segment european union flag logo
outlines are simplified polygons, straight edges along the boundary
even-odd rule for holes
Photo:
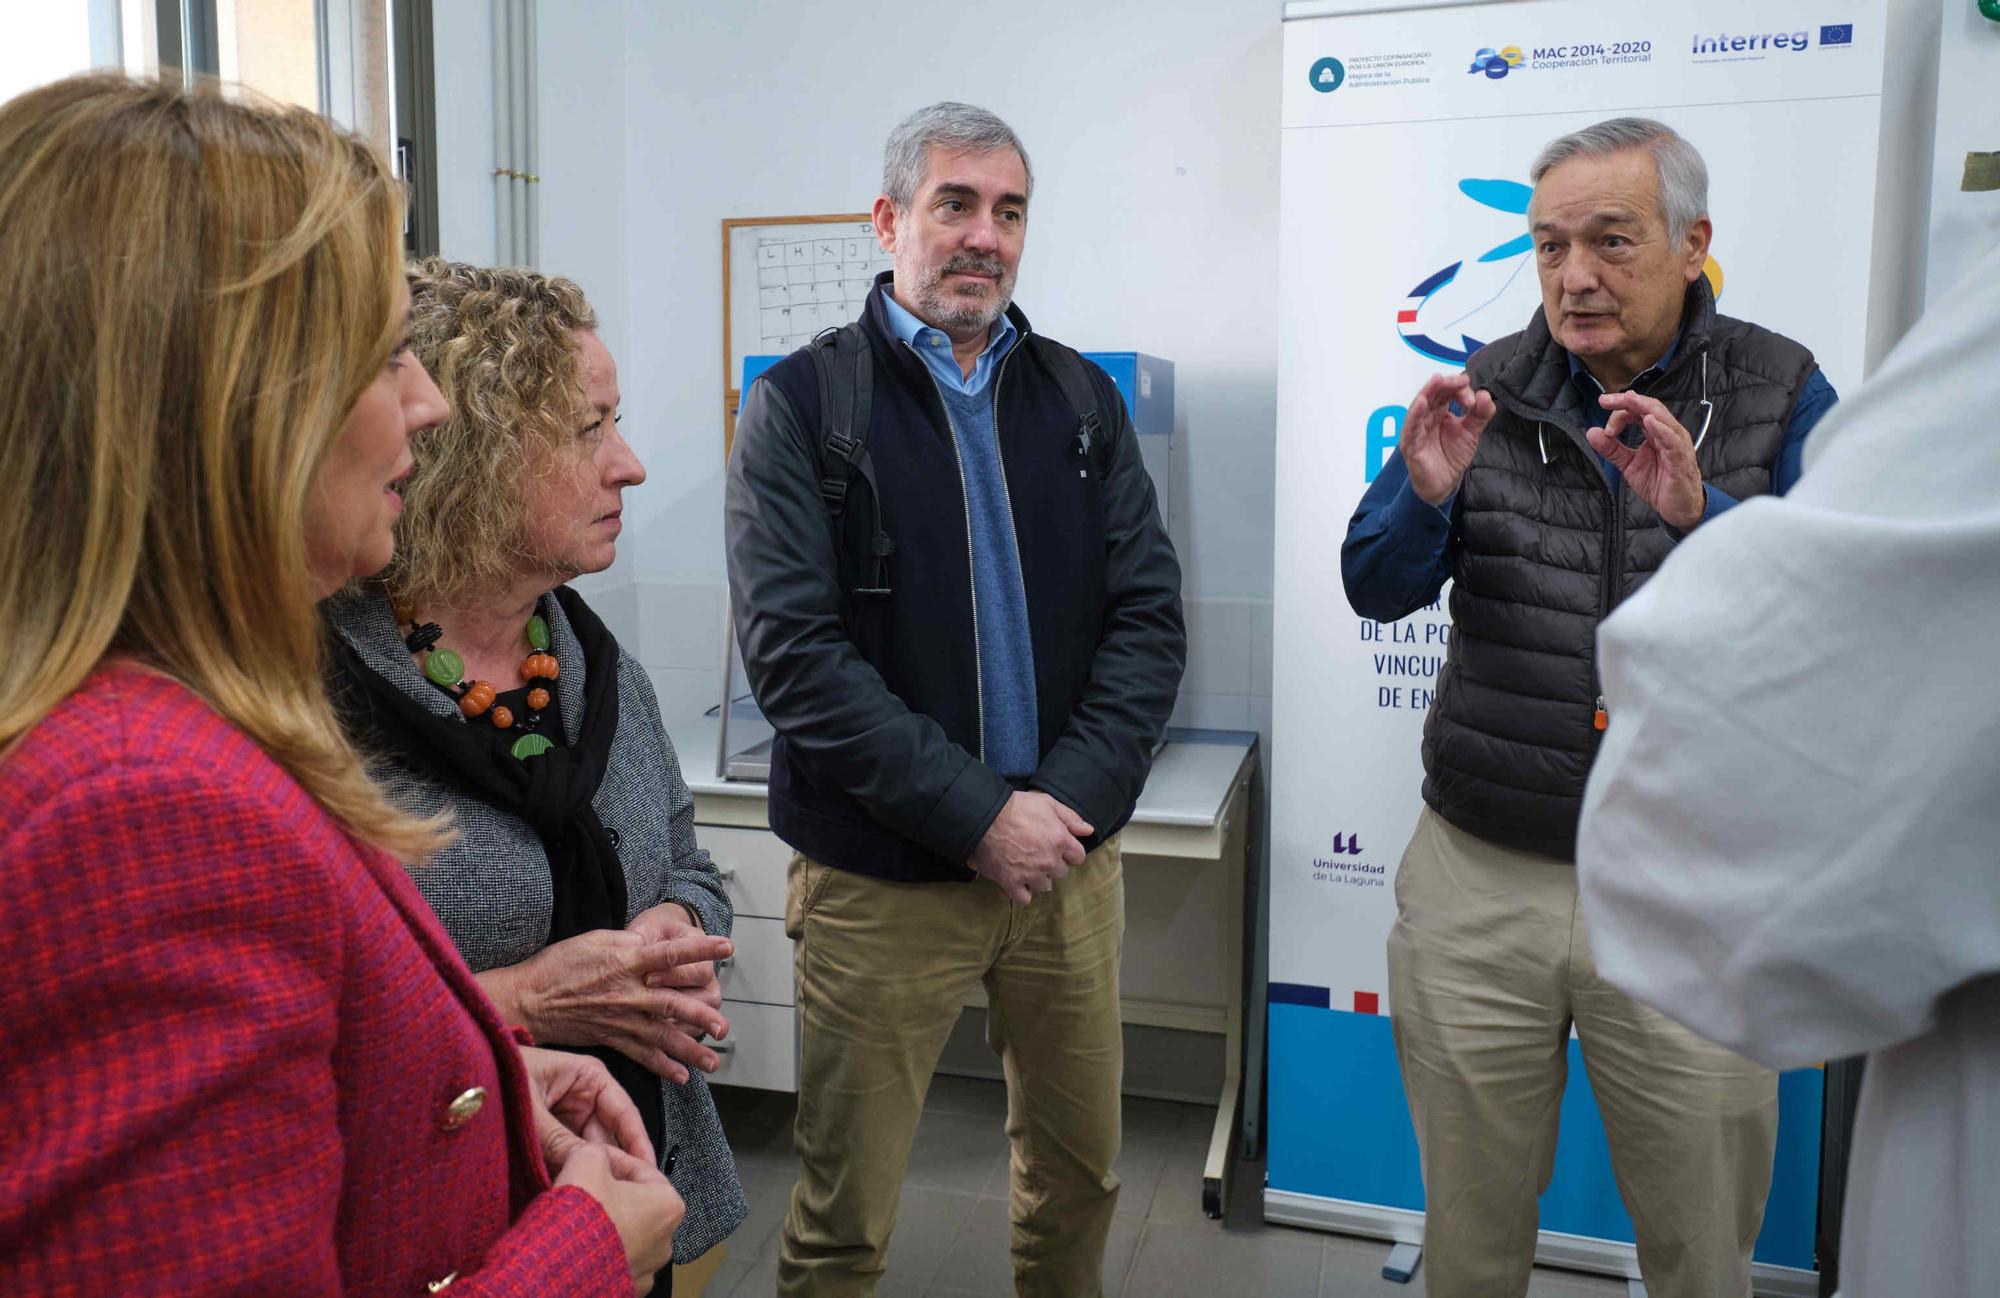
[[[1820,46],[1838,46],[1851,45],[1853,40],[1853,24],[1839,24],[1837,25],[1821,25],[1820,30]]]

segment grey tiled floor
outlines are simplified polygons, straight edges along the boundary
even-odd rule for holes
[[[1422,1298],[1422,1270],[1410,1285],[1392,1284],[1379,1276],[1387,1244],[1263,1224],[1259,1200],[1262,1166],[1242,1164],[1226,1221],[1211,1221],[1200,1211],[1201,1176],[1215,1109],[1127,1097],[1123,1149],[1116,1168],[1123,1185],[1105,1257],[1104,1293],[1133,1298]],[[881,1298],[1011,1298],[1004,1088],[998,1083],[938,1076],[929,1093],[905,1183]],[[782,1219],[796,1171],[790,1135],[794,1104],[790,1095],[719,1087],[715,1092],[751,1205],[751,1216],[729,1241],[728,1255],[705,1298],[773,1295]],[[1624,1282],[1570,1273],[1537,1270],[1529,1298],[1624,1298]]]

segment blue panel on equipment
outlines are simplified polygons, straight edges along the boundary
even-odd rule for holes
[[[1171,434],[1173,427],[1174,368],[1172,363],[1146,354],[1131,352],[1088,352],[1082,354],[1107,372],[1123,398],[1136,432],[1143,436]]]
[[[1417,1147],[1405,1100],[1388,1017],[1274,1002],[1269,1009],[1269,1186],[1274,1190],[1415,1210],[1423,1206]],[[1541,1200],[1540,1229],[1627,1242],[1634,1234],[1613,1180],[1606,1140],[1576,1040],[1571,1040],[1555,1174]],[[1755,1255],[1757,1261],[1808,1270],[1813,1269],[1824,1073],[1815,1068],[1782,1075],[1779,1088],[1780,1123],[1773,1181]]]

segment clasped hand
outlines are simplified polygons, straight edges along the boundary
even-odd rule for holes
[[[734,953],[730,940],[693,931],[664,940],[634,930],[595,930],[555,943],[519,966],[521,1017],[535,1039],[553,1044],[609,1046],[677,1085],[688,1080],[690,1067],[712,1073],[721,1060],[695,1037],[699,1033],[718,1040],[728,1033],[728,1022],[719,1010],[719,990],[711,1001],[705,988],[714,979],[713,962]]]
[[[1013,791],[967,862],[969,868],[998,886],[1011,903],[1028,906],[1036,894],[1052,891],[1055,882],[1086,858],[1083,841],[1094,833],[1093,827],[1065,805],[1040,790]]]
[[[637,1108],[598,1059],[564,1052],[522,1047],[521,1054],[531,1087],[537,1132],[543,1156],[556,1185],[577,1187],[598,1202],[618,1232],[638,1295],[649,1293],[655,1274],[671,1260],[673,1236],[685,1215],[685,1203],[657,1165],[657,1158]]]

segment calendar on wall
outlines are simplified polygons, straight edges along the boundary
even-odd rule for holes
[[[787,354],[808,342],[820,331],[856,320],[877,274],[890,268],[891,257],[879,247],[867,214],[724,219],[723,223],[725,457],[732,437],[745,356]]]

